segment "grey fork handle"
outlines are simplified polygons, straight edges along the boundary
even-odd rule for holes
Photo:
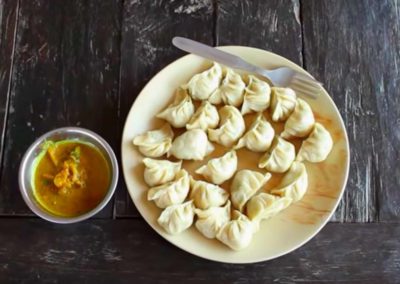
[[[232,68],[245,70],[251,72],[257,72],[260,68],[248,63],[239,57],[223,51],[219,50],[215,48],[201,43],[196,41],[181,37],[174,37],[172,40],[173,45],[180,49],[190,53],[195,54],[213,61],[220,63],[224,65]]]

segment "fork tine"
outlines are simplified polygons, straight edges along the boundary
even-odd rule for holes
[[[313,76],[307,74],[299,73],[301,72],[296,72],[294,76],[295,77],[299,79],[300,80],[306,81],[309,82],[311,81],[317,84],[323,85],[322,84],[322,83],[316,80]]]
[[[320,88],[316,88],[312,86],[299,83],[294,82],[294,83],[291,84],[291,87],[296,91],[298,91],[303,93],[310,94],[313,96],[317,97],[321,90]]]
[[[294,88],[293,90],[295,91],[298,96],[308,97],[309,98],[313,99],[317,99],[317,96],[311,93],[305,92],[301,90],[297,89]]]
[[[312,79],[316,80],[313,78],[313,77],[307,74],[301,73],[302,72],[297,72],[296,71],[295,76],[299,78],[304,78],[309,80]]]
[[[322,89],[319,86],[306,83],[299,81],[297,81],[295,80],[290,83],[291,86],[299,86],[297,87],[308,91],[309,92],[318,92]]]
[[[293,89],[296,93],[296,95],[302,97],[306,97],[310,98],[314,100],[318,98],[318,96],[312,93],[302,90],[297,89]]]
[[[313,77],[308,76],[303,74],[297,73],[292,77],[292,80],[296,80],[304,83],[310,85],[317,85],[318,87],[322,87],[322,83],[318,81]]]
[[[319,89],[321,86],[322,88],[322,84],[321,84],[317,81],[313,80],[309,78],[300,78],[296,76],[295,75],[292,79],[293,82],[297,82],[296,81],[300,83],[312,86]]]
[[[305,90],[305,89],[294,86],[292,89],[297,93],[302,93],[309,97],[316,98],[317,98],[319,94],[318,92],[314,92],[307,90]]]
[[[306,93],[309,93],[317,95],[320,91],[318,89],[312,88],[308,88],[307,86],[298,84],[292,84],[289,86],[293,89],[299,90]]]
[[[321,90],[321,86],[317,84],[304,81],[301,81],[297,79],[293,79],[291,83],[291,85],[297,85],[312,92],[319,92],[317,91]]]
[[[308,88],[303,85],[299,85],[295,84],[296,85],[292,85],[292,87],[293,89],[301,91],[305,93],[309,93],[314,95],[317,96],[320,92],[320,90],[312,89]]]

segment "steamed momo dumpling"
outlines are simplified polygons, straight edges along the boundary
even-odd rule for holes
[[[272,121],[283,121],[287,119],[294,109],[296,105],[296,94],[291,88],[272,87],[271,89],[272,93],[271,106]]]
[[[133,144],[138,146],[140,152],[145,156],[154,158],[159,157],[163,155],[168,152],[171,147],[174,134],[169,124],[165,123],[163,127],[157,130],[148,131],[144,134],[137,136],[133,139]]]
[[[214,91],[219,88],[222,77],[222,68],[218,63],[214,63],[214,65],[209,69],[201,73],[194,75],[191,79],[186,86],[191,97],[195,100],[207,100]]]
[[[293,162],[292,166],[287,173],[286,173],[277,189],[273,189],[270,193],[278,195],[282,197],[286,197],[291,198],[295,202],[301,199],[304,195],[307,189],[308,185],[308,177],[306,169],[303,163],[297,162]]]
[[[264,174],[255,171],[249,170],[242,170],[237,172],[232,182],[230,191],[231,195],[231,200],[234,207],[242,212],[244,206],[249,199],[271,178],[271,174],[268,173]]]
[[[240,148],[245,147],[250,150],[256,152],[265,152],[270,146],[273,140],[275,132],[271,125],[265,118],[262,113],[260,113],[250,127],[250,128],[245,134],[239,141],[235,148],[236,149]]]
[[[295,158],[295,149],[294,145],[280,137],[276,136],[273,142],[271,147],[260,159],[258,166],[260,168],[264,168],[270,172],[281,173],[285,172],[289,169]]]
[[[236,153],[233,149],[232,151],[228,152],[221,157],[209,160],[207,164],[199,168],[195,172],[204,176],[208,181],[218,185],[221,184],[232,177],[236,171],[237,167],[237,157]]]
[[[219,128],[215,129],[209,129],[208,131],[209,139],[222,145],[226,147],[231,147],[243,134],[245,130],[245,125],[244,120],[238,109],[232,106],[224,106],[219,110],[220,120],[220,124]]]
[[[249,246],[252,240],[255,229],[254,224],[247,217],[247,216],[236,210],[232,213],[232,220],[228,222],[224,225],[222,227],[217,234],[217,239],[234,250],[240,250],[245,248]]]
[[[297,103],[294,110],[289,117],[284,126],[284,130],[281,134],[282,138],[289,139],[293,137],[304,137],[308,135],[311,131],[314,125],[315,121],[313,113],[311,108],[307,102],[301,99],[297,99]]]
[[[212,207],[208,209],[204,210],[199,209],[195,209],[195,213],[197,216],[197,220],[195,223],[196,228],[206,237],[211,239],[216,237],[217,234],[221,227],[227,223],[230,219],[231,215],[231,204],[229,200],[228,200],[225,206],[221,207]]]
[[[288,207],[292,203],[292,199],[288,197],[280,197],[276,196],[266,193],[262,192],[252,197],[246,205],[247,215],[252,221],[257,220],[269,219],[281,211]]]
[[[181,170],[176,174],[175,180],[159,186],[151,188],[148,192],[147,199],[154,201],[159,208],[165,208],[169,206],[182,203],[186,198],[189,192],[190,186],[190,181],[189,174],[185,170]]]
[[[315,163],[324,161],[327,157],[332,149],[333,143],[331,136],[322,124],[316,123],[311,133],[307,139],[303,141],[297,156],[296,159],[298,161],[302,161],[304,160]]]
[[[186,127],[188,130],[193,129],[199,128],[205,131],[210,128],[214,128],[218,126],[219,121],[219,117],[217,108],[213,105],[211,104],[207,101],[203,101],[201,105],[197,110],[190,120]]]
[[[194,216],[194,210],[193,201],[189,201],[182,204],[174,205],[168,207],[163,210],[157,221],[162,228],[169,234],[177,234],[182,232],[191,226],[193,222]]]
[[[157,160],[149,158],[144,158],[143,162],[145,166],[144,175],[144,179],[146,183],[150,186],[154,186],[166,183],[174,179],[177,173],[181,168],[182,162],[172,162],[168,160]]]
[[[214,146],[208,141],[207,134],[203,130],[199,129],[193,129],[185,132],[174,140],[171,147],[170,151],[168,152],[168,156],[171,155],[175,156],[177,159],[192,160],[203,160],[203,158],[209,154],[214,150]]]
[[[189,198],[194,201],[195,207],[201,209],[207,209],[211,207],[217,207],[225,204],[228,199],[229,195],[225,190],[218,186],[204,181],[197,180],[191,179],[191,190]]]
[[[228,69],[220,87],[210,96],[209,101],[213,104],[219,104],[223,102],[227,105],[231,105],[237,107],[241,105],[243,101],[244,91],[246,86],[240,75],[235,72],[231,69]]]
[[[244,115],[251,112],[261,112],[268,108],[270,103],[270,99],[271,89],[268,83],[259,79],[255,76],[249,75],[249,83],[245,90],[243,104],[240,112]]]
[[[176,93],[175,98],[173,103],[171,104],[164,110],[155,117],[163,119],[170,123],[173,127],[177,128],[184,127],[190,119],[194,113],[194,106],[190,97],[185,89],[179,88]]]

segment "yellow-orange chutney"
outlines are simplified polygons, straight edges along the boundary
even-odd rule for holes
[[[44,208],[53,214],[60,216],[69,217],[77,216],[85,213],[96,207],[106,195],[110,182],[110,170],[107,161],[101,152],[93,145],[75,140],[64,140],[56,142],[49,141],[44,144],[43,150],[36,159],[32,183],[33,183],[34,193],[37,200]]]

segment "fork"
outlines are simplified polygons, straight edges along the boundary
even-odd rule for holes
[[[196,41],[182,37],[174,37],[172,40],[173,45],[180,49],[200,56],[233,68],[247,71],[251,73],[255,73],[267,78],[274,86],[281,87],[291,87],[297,94],[311,98],[316,99],[318,94],[320,93],[322,84],[313,77],[304,73],[296,71],[288,67],[281,67],[270,70],[265,69],[249,63],[237,56],[220,50]]]

